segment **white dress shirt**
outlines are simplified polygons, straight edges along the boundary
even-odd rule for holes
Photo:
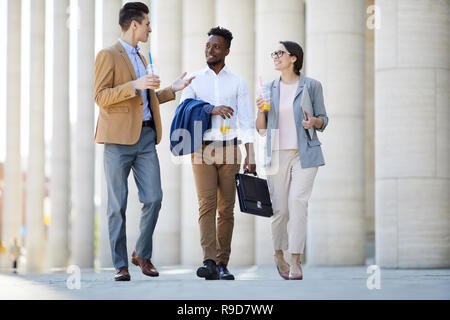
[[[246,82],[225,66],[218,74],[208,67],[202,70],[193,73],[190,77],[195,76],[190,85],[183,90],[180,102],[190,98],[198,100],[202,100],[214,106],[218,106],[222,105],[231,107],[234,111],[233,117],[229,118],[229,124],[230,128],[229,133],[220,133],[220,127],[225,125],[225,119],[218,115],[211,115],[211,129],[204,133],[203,140],[230,140],[239,137],[242,143],[253,143],[254,139],[255,123],[249,91]]]

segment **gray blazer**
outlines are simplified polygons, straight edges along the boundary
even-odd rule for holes
[[[328,123],[328,118],[325,110],[322,86],[320,82],[311,78],[307,77],[302,73],[300,73],[300,78],[293,104],[295,121],[297,130],[297,136],[299,155],[302,168],[321,166],[325,164],[322,151],[320,146],[321,144],[317,136],[317,131],[323,131]],[[273,148],[272,130],[277,129],[277,124],[279,105],[279,87],[280,77],[265,85],[271,90],[271,110],[265,112],[267,127],[266,133],[267,137],[266,142],[265,163],[264,167],[271,167],[272,148]],[[304,89],[307,89],[311,99],[314,114],[312,116],[323,119],[323,126],[319,129],[314,128],[314,134],[310,141],[307,135],[306,131],[301,124],[304,117],[301,109],[303,98]]]

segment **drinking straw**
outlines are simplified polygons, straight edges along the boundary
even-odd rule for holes
[[[263,95],[263,89],[262,76],[259,76],[259,84],[261,95],[261,97],[265,97]]]
[[[227,126],[228,128],[229,124],[229,117],[227,117],[225,121],[225,126]],[[231,107],[231,103],[230,98],[229,96],[227,105]]]
[[[149,50],[149,61],[152,73],[153,75],[154,73],[152,60],[151,53]]]

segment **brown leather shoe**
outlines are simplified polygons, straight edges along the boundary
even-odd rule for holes
[[[114,277],[114,280],[117,281],[130,281],[130,277],[131,278],[127,267],[123,267],[119,269],[116,269],[116,273]]]
[[[144,274],[151,277],[155,277],[159,276],[159,273],[153,265],[150,260],[151,259],[144,259],[137,256],[135,252],[133,252],[131,262],[135,265],[140,267],[143,273]]]

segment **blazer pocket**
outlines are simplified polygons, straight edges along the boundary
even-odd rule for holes
[[[313,139],[315,140],[308,140],[308,146],[312,147],[315,146],[320,146],[321,144],[321,142],[317,139]]]
[[[122,107],[108,107],[107,109],[109,114],[110,113],[125,113],[129,112],[129,107],[124,106]]]

